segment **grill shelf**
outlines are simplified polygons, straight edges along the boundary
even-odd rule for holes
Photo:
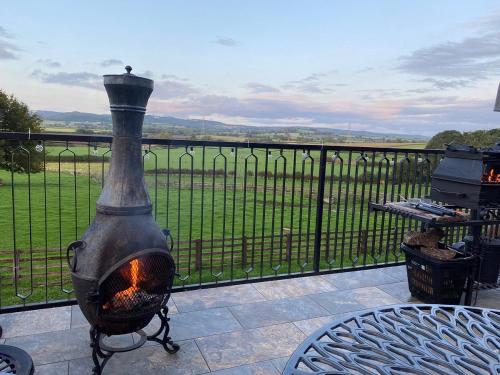
[[[407,218],[416,220],[422,223],[423,228],[436,227],[440,228],[449,227],[471,227],[473,239],[472,250],[474,254],[479,253],[481,229],[484,226],[500,224],[500,220],[487,220],[477,219],[479,216],[478,210],[471,210],[471,216],[476,219],[466,219],[459,221],[449,221],[445,220],[441,217],[424,212],[419,212],[403,202],[388,202],[384,204],[369,202],[369,207],[370,211],[379,211],[402,216]],[[464,302],[465,305],[472,305],[473,286],[478,272],[478,261],[476,260],[471,272],[474,277],[468,277]]]
[[[401,208],[399,208],[385,204],[369,202],[369,209],[373,211],[381,211],[395,214],[419,221],[428,226],[437,227],[458,227],[483,226],[500,224],[500,219],[490,220],[483,220],[471,219],[459,221],[450,221],[438,220],[437,216],[426,214],[424,211],[420,214],[407,210],[406,207],[401,205]]]

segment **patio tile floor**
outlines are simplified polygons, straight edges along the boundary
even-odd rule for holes
[[[254,328],[273,325],[282,323],[328,315],[327,311],[314,301],[307,297],[301,297],[297,298],[283,299],[241,305],[228,308],[238,320],[244,328]]]
[[[181,350],[173,355],[166,354],[157,343],[147,343],[143,348],[127,353],[117,354],[108,362],[103,375],[162,374],[267,375],[280,374],[289,356],[306,337],[329,322],[351,312],[379,306],[419,301],[410,296],[403,267],[392,267],[380,269],[310,277],[176,293],[170,301],[172,336],[181,346]],[[0,315],[0,324],[4,329],[5,343],[21,347],[32,356],[36,367],[35,374],[48,375],[69,375],[90,374],[92,366],[91,353],[89,345],[88,324],[77,306],[72,306]],[[500,309],[500,289],[479,291],[477,302],[478,306]],[[134,339],[133,334],[112,338],[123,344]],[[155,319],[146,330],[151,331],[160,323]]]

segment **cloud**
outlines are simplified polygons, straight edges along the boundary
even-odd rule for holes
[[[17,52],[21,51],[21,49],[11,42],[4,39],[13,39],[13,35],[9,33],[6,29],[0,26],[0,58],[5,60],[10,59],[17,59],[16,51]]]
[[[164,100],[153,99],[150,104],[150,109],[153,113],[183,117],[205,117],[230,123],[250,124],[264,126],[269,125],[292,126],[317,126],[321,127],[363,129],[380,132],[393,133],[431,135],[446,129],[457,129],[463,131],[498,127],[498,115],[492,111],[492,103],[488,101],[474,101],[461,99],[457,96],[432,96],[410,97],[405,90],[391,92],[401,96],[373,99],[369,101],[363,101],[361,106],[354,108],[337,103],[335,104],[304,101],[303,97],[286,96],[274,97],[236,97],[221,95],[206,95],[199,92]],[[390,90],[382,94],[391,94]]]
[[[16,51],[17,52],[21,50],[18,47],[11,43],[3,40],[0,40],[0,59],[17,59]]]
[[[147,78],[152,79],[154,78],[154,73],[150,70],[146,70],[141,72],[136,72],[132,71],[132,74],[134,74],[138,76]]]
[[[240,44],[239,43],[234,39],[229,37],[217,36],[215,41],[213,41],[217,44],[228,47],[234,47]]]
[[[492,31],[477,36],[469,37],[457,42],[453,42],[449,41],[429,47],[416,50],[411,55],[401,57],[401,63],[398,68],[409,73],[427,76],[436,77],[456,78],[474,80],[486,78],[500,71],[500,31]]]
[[[375,68],[370,66],[356,71],[355,72],[355,73],[360,74],[368,72],[375,70]]]
[[[39,59],[38,58],[37,63],[45,66],[51,68],[57,68],[61,66],[62,65],[58,62],[51,59]]]
[[[0,27],[0,38],[13,39],[13,35],[11,33],[7,32],[7,30],[1,26]]]
[[[154,111],[161,111],[166,108],[170,113],[187,116],[209,116],[216,115],[243,118],[250,120],[256,120],[261,124],[266,124],[284,121],[294,121],[297,119],[302,119],[306,122],[325,123],[331,123],[344,122],[350,120],[367,120],[366,116],[359,113],[338,111],[332,111],[328,106],[308,103],[303,103],[292,99],[282,98],[278,99],[272,98],[241,98],[219,95],[194,95],[186,100],[160,103],[153,103],[152,107]]]
[[[435,97],[421,97],[419,102],[400,107],[396,121],[400,120],[415,126],[421,126],[426,133],[432,134],[444,130],[454,129],[462,131],[470,131],[489,128],[492,129],[498,127],[498,114],[492,111],[493,103],[490,101],[476,100],[478,101],[464,101],[454,97],[447,97],[443,98]]]
[[[113,66],[118,65],[125,65],[122,60],[112,58],[110,59],[106,59],[100,62],[100,66],[105,67]]]
[[[404,97],[408,95],[409,89],[408,91],[397,89],[388,88],[386,89],[370,89],[356,90],[361,93],[362,93],[361,100],[366,101],[371,101],[384,100]]]
[[[462,79],[460,80],[443,80],[432,78],[425,78],[427,79],[418,80],[421,82],[428,83],[432,84],[433,87],[440,90],[452,89],[457,88],[470,87],[473,83],[469,80]]]
[[[327,77],[330,74],[337,71],[333,70],[327,73],[323,72],[313,73],[306,77],[298,80],[294,80],[288,82],[282,86],[285,89],[289,89],[308,94],[324,94],[333,92],[332,88],[325,87],[323,84],[323,78]],[[339,86],[344,84],[336,84],[335,86],[339,85]]]
[[[279,89],[268,85],[256,82],[250,82],[245,85],[245,86],[249,91],[249,92],[254,94],[267,93],[279,93],[280,91]]]
[[[69,86],[73,86],[89,88],[96,89],[102,89],[102,77],[96,74],[87,72],[81,72],[71,73],[67,72],[49,73],[44,72],[39,69],[32,72],[31,77],[38,79],[44,83],[57,84]]]
[[[163,79],[179,81],[188,81],[188,79],[186,78],[180,77],[174,74],[162,74],[161,77]]]
[[[160,99],[185,98],[200,92],[197,89],[188,84],[171,80],[164,80],[155,82],[155,87],[153,93],[153,97]]]
[[[419,94],[423,94],[437,91],[435,87],[424,87],[426,88],[421,88],[409,89],[405,91],[408,93]]]
[[[472,27],[482,32],[487,31],[491,31],[498,30],[498,26],[500,23],[500,11],[495,12],[497,13],[484,17],[480,17],[476,19],[471,22],[468,22],[463,26],[468,27]]]
[[[314,73],[300,80],[296,81],[292,81],[292,82],[301,83],[309,82],[313,81],[317,81],[322,78],[327,76],[327,73]]]

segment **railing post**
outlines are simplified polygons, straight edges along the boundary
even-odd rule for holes
[[[327,150],[322,146],[320,153],[319,174],[317,190],[316,215],[315,233],[314,250],[314,272],[319,272],[320,270],[321,249],[322,231],[324,196],[326,175],[326,168]]]
[[[292,233],[290,229],[284,229],[285,236],[286,240],[285,245],[285,259],[283,260],[287,261],[291,259],[292,253],[291,255],[292,249]]]
[[[247,238],[248,237],[244,236],[242,238],[242,268],[246,268],[247,262]]]
[[[358,239],[358,253],[361,254],[367,254],[368,248],[368,232],[365,228],[365,230],[361,230],[361,234],[359,238]]]
[[[200,239],[196,239],[195,241],[194,239],[195,247],[195,271],[197,271],[201,269],[202,265],[202,244]]]

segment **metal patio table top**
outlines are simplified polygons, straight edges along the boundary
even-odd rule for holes
[[[437,374],[500,374],[500,310],[460,306],[419,304],[406,304],[389,306],[345,315],[340,319],[333,321],[310,336],[297,348],[288,361],[283,373],[289,375],[322,374],[416,374],[420,375]]]
[[[1,344],[0,347],[0,374],[34,375],[35,368],[31,356],[25,351],[19,348],[9,345],[5,345]]]

